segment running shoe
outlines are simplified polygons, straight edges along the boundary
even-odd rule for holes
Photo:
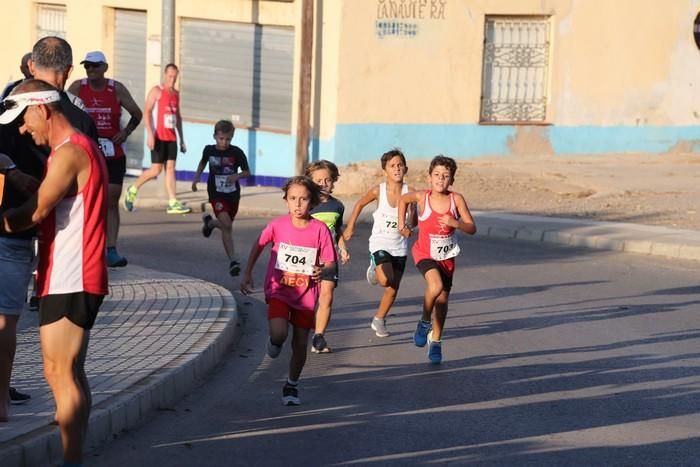
[[[371,325],[371,329],[374,330],[377,337],[388,337],[390,334],[386,327],[386,320],[384,319],[373,318]]]
[[[323,334],[314,334],[312,341],[312,347],[311,349],[313,353],[330,353],[332,349],[328,346]]]
[[[240,263],[235,259],[230,261],[229,268],[229,274],[232,276],[237,276],[239,275],[241,270],[240,265]]]
[[[427,336],[431,329],[431,323],[424,321],[421,319],[418,323],[416,330],[413,337],[414,343],[417,347],[424,347],[427,342]]]
[[[280,354],[283,346],[279,346],[274,344],[268,338],[267,345],[267,353],[269,357],[273,359],[277,358]]]
[[[128,187],[125,195],[124,202],[125,209],[130,212],[132,212],[134,208],[134,202],[136,198],[138,190],[132,185]]]
[[[441,341],[432,341],[432,331],[429,332],[428,339],[429,344],[428,353],[428,358],[431,363],[437,364],[441,363],[442,358]]]
[[[367,270],[366,274],[366,278],[368,283],[373,286],[378,284],[378,282],[376,278],[376,265],[374,261],[374,258],[372,254],[370,254],[370,264]]]
[[[286,383],[283,388],[283,395],[282,399],[283,405],[290,406],[298,406],[301,402],[299,397],[298,390],[297,386]]]
[[[107,251],[106,258],[108,267],[125,267],[128,263],[127,259],[119,255],[116,248],[108,248]]]
[[[205,213],[202,218],[203,225],[202,229],[202,233],[205,238],[209,238],[211,234],[214,229],[214,227],[210,225],[210,223],[213,219],[213,218],[210,214],[206,213]]]
[[[169,203],[167,210],[166,208],[166,213],[171,214],[186,214],[190,212],[191,212],[191,208],[188,207],[183,205],[183,204],[176,200],[175,202]]]
[[[23,404],[27,402],[31,399],[30,395],[19,392],[13,387],[9,387],[10,404],[15,405],[19,405]]]

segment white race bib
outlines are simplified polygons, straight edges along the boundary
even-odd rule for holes
[[[450,235],[444,236],[430,235],[430,255],[432,259],[439,261],[455,257],[459,254],[460,250],[455,234],[454,233]]]
[[[215,175],[215,181],[216,191],[222,193],[231,193],[236,191],[236,187],[235,183],[229,183],[228,179],[229,175]]]
[[[171,113],[165,113],[163,119],[165,128],[172,129],[176,128],[176,115]]]
[[[98,142],[101,149],[105,157],[115,157],[115,148],[113,143],[110,139],[106,138],[98,138]]]
[[[379,213],[379,218],[378,220],[380,233],[389,234],[398,234],[398,218],[399,217],[384,213]]]
[[[285,243],[280,243],[278,248],[275,268],[282,271],[307,275],[310,276],[313,274],[313,267],[315,264],[318,250],[314,248],[290,245]]]

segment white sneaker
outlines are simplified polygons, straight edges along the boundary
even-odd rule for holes
[[[281,352],[283,346],[279,346],[274,344],[268,338],[267,345],[267,353],[270,358],[277,358]]]
[[[377,337],[388,337],[390,334],[386,327],[386,319],[381,319],[373,318],[370,328],[374,330]]]
[[[376,278],[376,267],[372,264],[371,263],[367,270],[366,274],[366,278],[368,283],[373,286],[378,284],[378,282]]]

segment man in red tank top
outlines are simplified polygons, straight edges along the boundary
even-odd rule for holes
[[[44,81],[31,79],[22,83],[2,102],[5,110],[0,117],[0,125],[19,119],[19,133],[30,135],[36,144],[51,147],[44,177],[35,196],[20,206],[5,212],[0,220],[1,227],[8,232],[23,231],[39,223],[41,232],[38,278],[40,301],[39,313],[41,350],[44,357],[44,373],[54,396],[65,464],[81,464],[83,444],[90,412],[91,396],[84,367],[89,335],[104,297],[107,293],[107,271],[104,253],[106,232],[107,196],[107,171],[105,162],[95,142],[74,128],[63,113],[58,90]]]
[[[107,163],[109,179],[108,200],[107,261],[109,267],[122,267],[127,265],[127,260],[119,254],[116,247],[120,225],[119,204],[126,167],[126,159],[124,151],[124,144],[129,135],[137,128],[142,118],[142,112],[127,89],[121,82],[104,77],[108,67],[105,55],[100,51],[87,52],[85,59],[81,62],[85,69],[87,78],[73,82],[69,88],[69,92],[80,97],[84,104],[87,112],[96,123],[100,147]],[[121,126],[121,112],[122,106],[130,115],[130,120],[122,130]]]
[[[148,181],[158,176],[165,166],[165,184],[169,198],[166,212],[170,214],[184,214],[191,211],[190,207],[185,206],[176,199],[176,176],[177,140],[179,135],[180,143],[180,152],[185,153],[186,147],[183,134],[179,103],[179,92],[174,88],[180,70],[172,63],[165,66],[163,83],[152,88],[147,97],[145,107],[145,122],[147,137],[147,144],[151,152],[152,166],[144,171],[134,184],[127,189],[124,201],[125,208],[129,211],[133,211],[133,205],[139,188]],[[155,109],[155,123],[152,117]]]

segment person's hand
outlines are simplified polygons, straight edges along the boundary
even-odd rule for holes
[[[354,229],[352,228],[346,227],[344,231],[343,232],[342,236],[345,241],[349,241],[352,237],[354,232]]]
[[[239,175],[237,174],[232,174],[227,177],[227,183],[232,185],[236,183],[239,179]]]
[[[120,131],[112,137],[112,142],[117,145],[125,142],[129,135],[129,132],[125,130],[127,129],[123,129]]]
[[[399,232],[403,237],[408,238],[412,235],[412,229],[411,229],[407,226],[404,225],[399,231]]]
[[[193,181],[191,187],[191,191],[196,192],[198,191],[197,185],[198,181],[194,180]]]
[[[180,152],[184,154],[187,150],[187,147],[184,141],[183,140],[180,144]]]
[[[241,293],[245,295],[249,295],[253,293],[254,289],[254,286],[252,278],[250,274],[246,273],[247,274],[244,274],[243,278],[240,284],[240,289]]]
[[[442,227],[446,227],[457,228],[459,225],[457,220],[449,214],[442,214],[438,219],[438,224]]]
[[[149,149],[149,150],[153,151],[155,146],[155,137],[153,133],[149,132],[148,131],[147,138],[147,146]]]
[[[322,274],[324,267],[323,263],[320,265],[314,265],[313,268],[311,277],[315,282],[319,282],[321,279]]]
[[[347,264],[347,263],[350,259],[350,255],[347,249],[343,248],[339,248],[340,258],[342,264]]]

